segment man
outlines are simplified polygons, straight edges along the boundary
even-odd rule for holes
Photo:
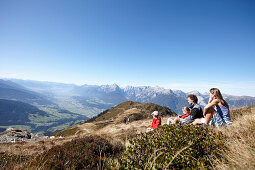
[[[203,116],[203,111],[200,105],[198,104],[196,103],[198,103],[198,99],[196,95],[192,94],[191,94],[187,96],[188,102],[190,105],[191,112],[189,116],[184,120],[187,120],[182,123],[183,124],[187,124],[192,123],[195,119],[200,118],[204,117]]]

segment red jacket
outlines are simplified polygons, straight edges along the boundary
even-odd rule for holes
[[[181,116],[178,117],[184,119],[189,116],[189,114],[185,114]]]
[[[152,124],[150,128],[153,129],[155,129],[159,126],[157,125],[161,125],[161,119],[159,119],[153,118]]]

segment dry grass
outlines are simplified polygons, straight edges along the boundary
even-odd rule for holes
[[[145,132],[147,127],[151,126],[152,119],[143,119],[145,120],[134,121],[126,124],[124,123],[117,123],[114,121],[99,121],[92,123],[86,123],[81,125],[77,125],[73,127],[77,131],[73,132],[74,131],[70,130],[71,136],[60,139],[48,139],[43,141],[35,142],[20,142],[16,143],[0,144],[0,153],[4,153],[9,154],[25,156],[35,156],[57,145],[62,145],[62,144],[75,138],[80,138],[87,135],[97,135],[101,136],[105,138],[115,139],[111,142],[117,141],[121,141],[124,145],[129,146],[128,139],[129,139],[142,132]],[[220,162],[216,162],[216,169],[255,169],[255,106],[253,107],[234,110],[230,113],[234,121],[232,125],[228,127],[221,130],[226,137],[226,142],[227,150],[222,152],[224,160]],[[166,124],[168,117],[162,117],[162,124]]]
[[[145,120],[135,121],[127,124],[121,123],[120,124],[110,123],[106,126],[102,128],[96,124],[101,124],[105,123],[105,121],[93,123],[86,123],[81,125],[77,125],[73,127],[70,131],[73,135],[60,139],[61,138],[51,139],[47,139],[36,142],[26,142],[8,143],[4,143],[0,144],[0,153],[27,156],[35,156],[42,153],[47,150],[51,149],[53,146],[60,145],[73,139],[78,138],[89,135],[98,135],[108,139],[113,143],[119,141],[128,146],[128,139],[132,138],[137,134],[141,132],[145,132],[147,127],[150,127],[152,119],[147,119]],[[166,123],[167,118],[163,118],[161,122]],[[114,141],[109,138],[114,138]],[[74,133],[72,129],[76,130]]]
[[[8,143],[4,143],[0,144],[0,153],[12,154],[17,155],[30,156],[34,156],[44,152],[44,151],[48,150],[54,146],[58,145],[62,145],[64,143],[68,141],[70,141],[75,138],[73,137],[68,137],[70,138],[56,139],[47,139],[36,142],[26,142]]]
[[[94,120],[89,122],[95,122],[109,120],[107,121],[111,120],[115,122],[116,123],[121,123],[124,121],[124,117],[129,117],[130,119],[130,121],[134,121],[143,119],[150,118],[152,117],[151,113],[156,110],[160,112],[161,116],[174,115],[176,115],[177,114],[170,109],[166,107],[161,106],[153,103],[147,103],[143,104],[138,102],[126,101],[128,102],[124,102],[108,110],[99,114],[98,117],[91,119]]]
[[[255,155],[255,107],[249,107],[251,108],[239,109],[236,111],[234,111],[234,116],[236,120],[233,122],[232,126],[222,129],[223,134],[227,137],[226,144],[228,149],[225,151],[223,153],[224,160],[222,162],[218,162],[216,168],[219,169],[255,169],[255,159],[254,161]]]

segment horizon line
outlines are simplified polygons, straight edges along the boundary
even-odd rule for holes
[[[210,92],[203,91],[203,92],[196,90],[184,90],[180,88],[180,89],[166,87],[158,85],[125,85],[118,85],[117,83],[101,84],[87,84],[69,83],[56,81],[42,80],[25,79],[21,78],[16,78],[4,77],[0,77],[0,79],[6,80],[10,80],[12,79],[16,80],[29,81],[40,82],[51,83],[55,83],[69,85],[82,86],[86,85],[91,86],[97,86],[112,85],[116,85],[121,88],[132,87],[148,87],[157,88],[155,87],[163,88],[165,90],[177,91],[179,90],[185,93],[189,93],[194,92],[194,91],[199,93],[203,95],[205,95],[209,93]],[[249,95],[239,95],[233,94],[223,93],[221,94],[233,96],[246,97],[255,97],[255,96]]]

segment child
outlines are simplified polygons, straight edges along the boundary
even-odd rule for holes
[[[184,114],[185,115],[180,115],[173,120],[170,118],[168,118],[167,122],[168,126],[170,124],[177,124],[177,123],[185,121],[185,118],[189,116],[191,111],[190,108],[186,107],[183,107],[182,110]]]
[[[218,127],[224,126],[231,125],[230,112],[228,103],[224,100],[220,91],[218,88],[213,88],[208,92],[210,92],[210,96],[208,104],[205,106],[204,110],[204,114],[205,118],[197,119],[193,122],[193,125],[203,124],[208,125],[212,125]]]
[[[149,129],[148,127],[146,132],[152,131],[156,129],[160,124],[161,126],[161,119],[160,119],[158,111],[154,111],[153,114],[152,112],[153,118],[152,124]]]

